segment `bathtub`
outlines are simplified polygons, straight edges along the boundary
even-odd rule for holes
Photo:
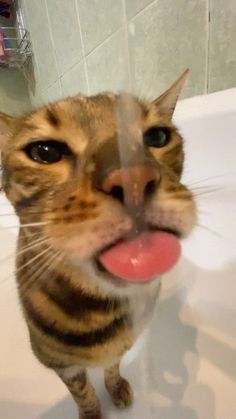
[[[236,201],[236,88],[207,96],[201,96],[180,102],[175,113],[175,121],[185,139],[186,162],[184,176],[185,182],[192,186],[197,198],[199,210],[198,225],[190,238],[183,242],[183,257],[174,270],[164,278],[161,297],[139,356],[132,355],[130,362],[123,367],[125,375],[134,386],[136,397],[134,405],[130,410],[119,411],[114,408],[100,383],[101,371],[94,371],[92,375],[108,418],[116,419],[120,418],[199,419],[234,419],[236,415],[235,393],[236,394],[236,227],[235,219]],[[13,276],[13,259],[11,255],[15,247],[17,221],[14,215],[0,216],[1,268],[0,318],[0,417],[4,419],[77,419],[76,408],[62,383],[54,374],[41,366],[32,355],[25,326],[17,299]],[[4,197],[0,194],[0,214],[11,214],[12,211]]]

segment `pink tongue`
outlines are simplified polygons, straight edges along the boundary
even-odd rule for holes
[[[152,279],[156,276],[164,273],[173,267],[178,260],[181,252],[179,242],[174,235],[166,232],[156,231],[158,232],[146,232],[141,234],[132,240],[128,240],[116,245],[110,249],[102,253],[100,257],[100,261],[109,272],[118,277],[124,280],[132,282],[144,282]]]

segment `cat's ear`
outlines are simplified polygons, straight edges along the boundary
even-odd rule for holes
[[[153,104],[158,108],[158,112],[162,115],[165,115],[171,118],[172,118],[176,105],[178,99],[182,89],[185,81],[189,73],[189,69],[187,69],[175,82],[168,90],[159,97],[153,101]]]
[[[3,151],[3,149],[7,141],[9,134],[11,131],[15,118],[13,117],[0,112],[0,151]]]

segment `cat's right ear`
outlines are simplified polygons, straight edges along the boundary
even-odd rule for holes
[[[13,124],[15,120],[15,118],[13,117],[0,112],[0,151],[3,151],[4,147],[6,143],[10,133],[12,129]]]
[[[167,116],[171,117],[172,118],[177,102],[185,81],[189,73],[189,69],[187,69],[176,81],[168,90],[159,97],[153,101],[154,105],[156,106],[160,114]]]

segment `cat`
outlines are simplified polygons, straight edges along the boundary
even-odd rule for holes
[[[197,214],[195,200],[190,190],[181,183],[184,158],[182,137],[173,123],[173,115],[187,72],[185,72],[165,93],[152,102],[141,100],[133,95],[106,93],[90,97],[77,96],[56,102],[17,119],[0,113],[0,146],[3,166],[2,183],[6,195],[13,206],[20,222],[16,261],[18,292],[28,329],[32,349],[39,361],[56,372],[65,384],[76,402],[81,419],[102,419],[100,402],[85,370],[89,367],[98,366],[104,368],[105,385],[115,405],[122,407],[129,406],[133,400],[133,391],[127,380],[120,375],[119,365],[122,357],[132,346],[150,320],[160,287],[159,278],[148,281],[127,281],[108,271],[101,255],[125,242],[127,235],[133,234],[134,239],[145,231],[163,232],[179,240],[190,234],[196,223]],[[137,188],[133,189],[135,181]]]

